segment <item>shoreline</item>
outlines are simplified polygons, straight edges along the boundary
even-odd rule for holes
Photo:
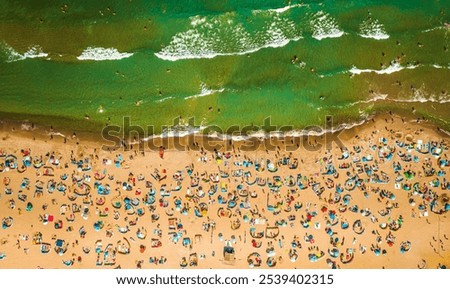
[[[322,139],[334,141],[338,136],[343,135],[352,134],[352,131],[364,128],[377,120],[384,119],[386,123],[394,119],[401,119],[403,123],[407,123],[412,124],[417,123],[430,129],[436,129],[439,135],[444,136],[450,136],[450,132],[437,126],[434,122],[421,118],[413,118],[391,113],[378,113],[367,117],[366,119],[349,123],[345,123],[329,128],[314,126],[310,129],[303,129],[284,131],[264,131],[262,130],[247,132],[238,131],[236,135],[224,134],[220,134],[214,131],[210,132],[208,131],[209,127],[198,128],[186,127],[187,130],[171,130],[160,134],[146,135],[133,135],[133,139],[129,137],[126,139],[119,135],[110,135],[116,142],[114,146],[117,150],[117,144],[135,145],[142,146],[149,148],[148,144],[153,143],[149,146],[154,150],[159,150],[160,145],[170,150],[170,146],[171,140],[177,140],[185,145],[184,150],[195,149],[196,146],[189,146],[189,141],[201,144],[206,141],[215,143],[220,142],[244,143],[248,142],[255,143],[260,143],[263,147],[265,142],[272,141],[279,143],[290,140],[301,144],[308,143],[309,137],[313,140]],[[104,137],[102,131],[97,132],[87,131],[77,131],[59,128],[55,129],[51,126],[37,125],[28,121],[21,121],[4,119],[0,121],[0,131],[8,134],[8,132],[21,135],[25,137],[46,140],[56,138],[65,141],[92,143],[98,145],[107,144],[109,140]],[[206,130],[209,134],[203,134]],[[121,134],[125,136],[126,132]],[[178,147],[171,149],[180,149]]]

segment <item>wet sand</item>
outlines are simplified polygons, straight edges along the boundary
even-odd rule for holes
[[[5,128],[0,134],[0,162],[12,169],[0,168],[0,218],[4,224],[0,231],[0,268],[181,268],[245,268],[254,267],[269,268],[433,268],[450,265],[448,203],[449,137],[431,125],[388,115],[378,117],[339,135],[342,143],[333,142],[330,146],[320,146],[325,139],[333,139],[328,135],[308,139],[313,148],[301,146],[292,152],[284,150],[284,144],[290,145],[291,139],[276,142],[280,149],[267,151],[263,148],[252,151],[240,151],[243,142],[227,143],[228,148],[219,152],[198,150],[180,151],[168,148],[161,159],[159,150],[142,152],[133,150],[101,151],[99,142],[77,137],[65,139],[59,136],[33,138],[33,131]],[[22,167],[28,160],[29,165],[24,172]]]

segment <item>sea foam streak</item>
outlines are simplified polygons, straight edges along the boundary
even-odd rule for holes
[[[392,62],[391,65],[385,68],[380,70],[366,69],[360,69],[354,66],[349,70],[350,73],[360,75],[358,74],[365,73],[369,73],[373,72],[379,74],[389,74],[400,71],[404,69],[414,69],[418,67],[417,65],[413,65],[405,67],[400,65],[398,62]]]
[[[366,38],[370,38],[378,40],[388,39],[390,37],[386,32],[383,25],[376,19],[368,18],[360,25],[360,36]]]
[[[117,50],[118,49],[112,48],[92,47],[88,47],[83,51],[81,55],[76,58],[79,60],[92,60],[96,61],[113,60],[118,60],[130,57],[134,54],[132,53],[122,53]]]
[[[362,100],[351,103],[345,107],[347,107],[352,106],[360,104],[367,104],[375,102],[382,100],[386,100],[388,96],[387,94],[376,94],[371,98],[366,100]]]
[[[173,99],[175,97],[171,96],[169,96],[167,97],[155,100],[156,103],[161,103],[167,100]]]
[[[445,103],[450,103],[450,99],[449,99],[447,94],[445,95],[439,95],[441,96],[437,97],[434,95],[429,95],[421,89],[416,89],[412,98],[408,99],[388,99],[395,102],[408,103],[412,103],[416,102],[421,103],[425,103],[427,102],[444,104]]]
[[[450,69],[450,62],[447,66],[443,66],[438,64],[433,64],[432,67],[439,69]]]
[[[207,88],[207,87],[203,82],[200,87],[201,89],[200,93],[198,94],[189,96],[184,98],[185,100],[189,99],[193,99],[210,95],[217,93],[223,92],[224,90],[223,88],[216,90],[211,89]]]
[[[277,13],[283,13],[289,10],[294,8],[299,7],[306,6],[303,4],[293,4],[282,7],[272,9],[262,10],[254,10],[251,12],[256,13],[272,12]]]
[[[6,55],[6,62],[12,62],[24,60],[28,58],[40,58],[49,56],[47,55],[49,54],[43,52],[42,48],[38,45],[33,46],[28,49],[23,55],[19,53],[6,43],[1,41],[0,46]]]
[[[448,28],[444,25],[445,26],[440,26],[431,28],[424,30],[420,31],[423,33],[426,33],[438,30],[441,30],[450,29]]]
[[[267,139],[271,138],[282,139],[286,137],[292,137],[315,136],[320,136],[329,133],[333,133],[344,130],[348,130],[358,126],[362,125],[372,118],[369,116],[365,116],[359,121],[351,123],[344,123],[332,128],[328,129],[318,127],[315,129],[293,130],[284,132],[280,131],[272,131],[268,132],[260,130],[259,131],[251,132],[248,134],[232,135],[226,134],[222,134],[215,132],[208,133],[208,137],[221,140],[232,140],[236,142],[246,141],[252,139]]]
[[[327,38],[336,38],[341,37],[344,33],[339,27],[336,20],[327,13],[323,12],[324,11],[319,11],[312,16],[314,17],[310,20],[310,24],[312,32],[312,37],[318,40],[321,40]]]
[[[179,125],[176,127],[172,127],[163,131],[161,134],[156,135],[152,135],[142,139],[145,142],[154,139],[172,138],[177,137],[184,137],[189,135],[202,134],[200,133],[208,127],[202,125],[198,127],[195,127],[187,125]]]
[[[342,105],[333,105],[329,107],[334,108],[336,108],[343,109],[351,107],[362,104],[366,104],[375,103],[373,102],[388,100],[388,95],[386,94],[374,94],[372,98],[366,99],[364,100],[360,100],[346,104]]]
[[[413,65],[403,66],[398,63],[399,62],[393,61],[392,61],[390,65],[390,66],[380,70],[368,69],[360,69],[354,66],[347,72],[358,75],[362,73],[371,73],[373,72],[379,74],[389,74],[401,71],[405,69],[414,69],[420,67],[432,67],[438,69],[450,69],[450,63],[448,67],[447,67],[436,64],[428,65],[420,64],[422,65]]]
[[[249,33],[234,12],[220,15],[207,18],[197,16],[191,18],[191,28],[184,32],[180,32],[173,36],[171,42],[160,51],[154,54],[160,59],[174,61],[184,59],[212,58],[219,56],[242,55],[255,52],[261,49],[271,47],[273,48],[285,46],[291,41],[296,41],[300,39],[301,35],[297,30],[294,22],[275,13],[269,17],[262,15],[264,25],[254,33]]]
[[[351,107],[362,104],[367,104],[374,103],[380,101],[388,101],[402,103],[428,103],[426,102],[435,103],[441,103],[439,104],[449,103],[450,101],[447,97],[447,95],[442,95],[439,97],[434,96],[436,95],[431,95],[427,96],[421,89],[417,89],[411,98],[407,99],[389,98],[387,94],[375,94],[372,98],[349,103],[345,105],[330,106],[337,108],[342,109]]]

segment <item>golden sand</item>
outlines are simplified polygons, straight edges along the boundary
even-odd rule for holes
[[[240,143],[234,143],[234,149],[217,153],[211,152],[166,150],[162,159],[158,151],[136,152],[132,150],[102,151],[98,142],[75,139],[64,140],[60,137],[33,140],[33,132],[4,130],[1,134],[0,149],[3,153],[0,162],[10,164],[11,154],[17,157],[18,169],[4,169],[0,174],[0,217],[6,228],[0,228],[0,268],[181,268],[247,268],[251,267],[300,268],[328,268],[335,266],[342,268],[433,268],[450,265],[450,225],[445,206],[448,201],[448,156],[448,137],[431,126],[382,117],[341,134],[340,138],[348,153],[334,142],[329,152],[325,147],[319,148],[323,136],[310,141],[316,150],[302,148],[286,153],[280,140],[280,150],[268,151],[263,149],[247,152],[238,150]],[[19,172],[28,155],[32,164],[23,172]],[[277,172],[269,172],[268,160],[277,168]],[[432,153],[424,153],[426,145],[443,150],[432,149]],[[386,181],[389,177],[388,183],[376,182],[376,177]],[[255,169],[255,163],[261,163],[262,170]],[[394,163],[402,166],[394,173]],[[258,179],[264,186],[252,182]],[[343,192],[336,192],[339,184]]]

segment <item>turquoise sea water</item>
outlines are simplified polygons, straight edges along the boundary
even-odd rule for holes
[[[327,116],[332,115],[335,125],[360,121],[375,113],[390,111],[413,117],[427,117],[441,127],[450,129],[450,56],[449,1],[387,1],[383,0],[345,1],[261,1],[133,1],[26,1],[0,0],[0,117],[62,128],[97,132],[107,123],[121,125],[124,116],[131,117],[132,124],[155,126],[157,133],[181,117],[181,123],[196,126],[220,126],[223,130],[232,125],[262,124],[269,115],[276,126],[288,125],[300,129],[313,125],[323,126]]]

